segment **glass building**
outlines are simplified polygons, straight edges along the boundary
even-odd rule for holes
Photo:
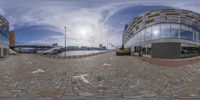
[[[4,57],[4,56],[8,55],[9,51],[9,24],[7,20],[2,16],[0,16],[0,57]]]
[[[180,58],[191,57],[200,55],[200,14],[191,11],[179,9],[161,9],[157,10],[149,11],[138,16],[133,19],[133,20],[127,27],[127,24],[123,33],[122,42],[122,44],[127,48],[131,48],[132,52],[138,54],[142,54],[142,55],[154,58],[158,58],[175,59]]]

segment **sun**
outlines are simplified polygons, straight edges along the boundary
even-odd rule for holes
[[[89,36],[90,36],[92,30],[91,27],[87,26],[82,26],[77,28],[78,32],[77,32],[79,36],[82,36],[80,37],[85,39]]]
[[[86,28],[82,27],[81,29],[80,27],[79,33],[83,35],[85,35],[89,32],[88,31]]]

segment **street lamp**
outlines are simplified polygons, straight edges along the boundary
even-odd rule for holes
[[[65,59],[66,57],[66,26],[64,27],[65,31],[65,50],[64,48],[65,52]]]

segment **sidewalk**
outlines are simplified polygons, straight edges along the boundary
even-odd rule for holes
[[[181,66],[190,64],[194,64],[200,62],[200,56],[189,58],[175,59],[164,59],[154,58],[142,57],[138,57],[137,55],[137,58],[148,63],[157,65],[162,66]]]

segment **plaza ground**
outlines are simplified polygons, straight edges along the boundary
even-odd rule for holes
[[[193,100],[200,100],[200,62],[196,62],[192,64],[187,64],[179,66],[166,66],[151,64],[136,57],[130,56],[116,56],[114,52],[102,54],[85,58],[73,59],[56,59],[34,55],[22,54],[11,56],[5,59],[0,59],[0,100],[134,100]]]

